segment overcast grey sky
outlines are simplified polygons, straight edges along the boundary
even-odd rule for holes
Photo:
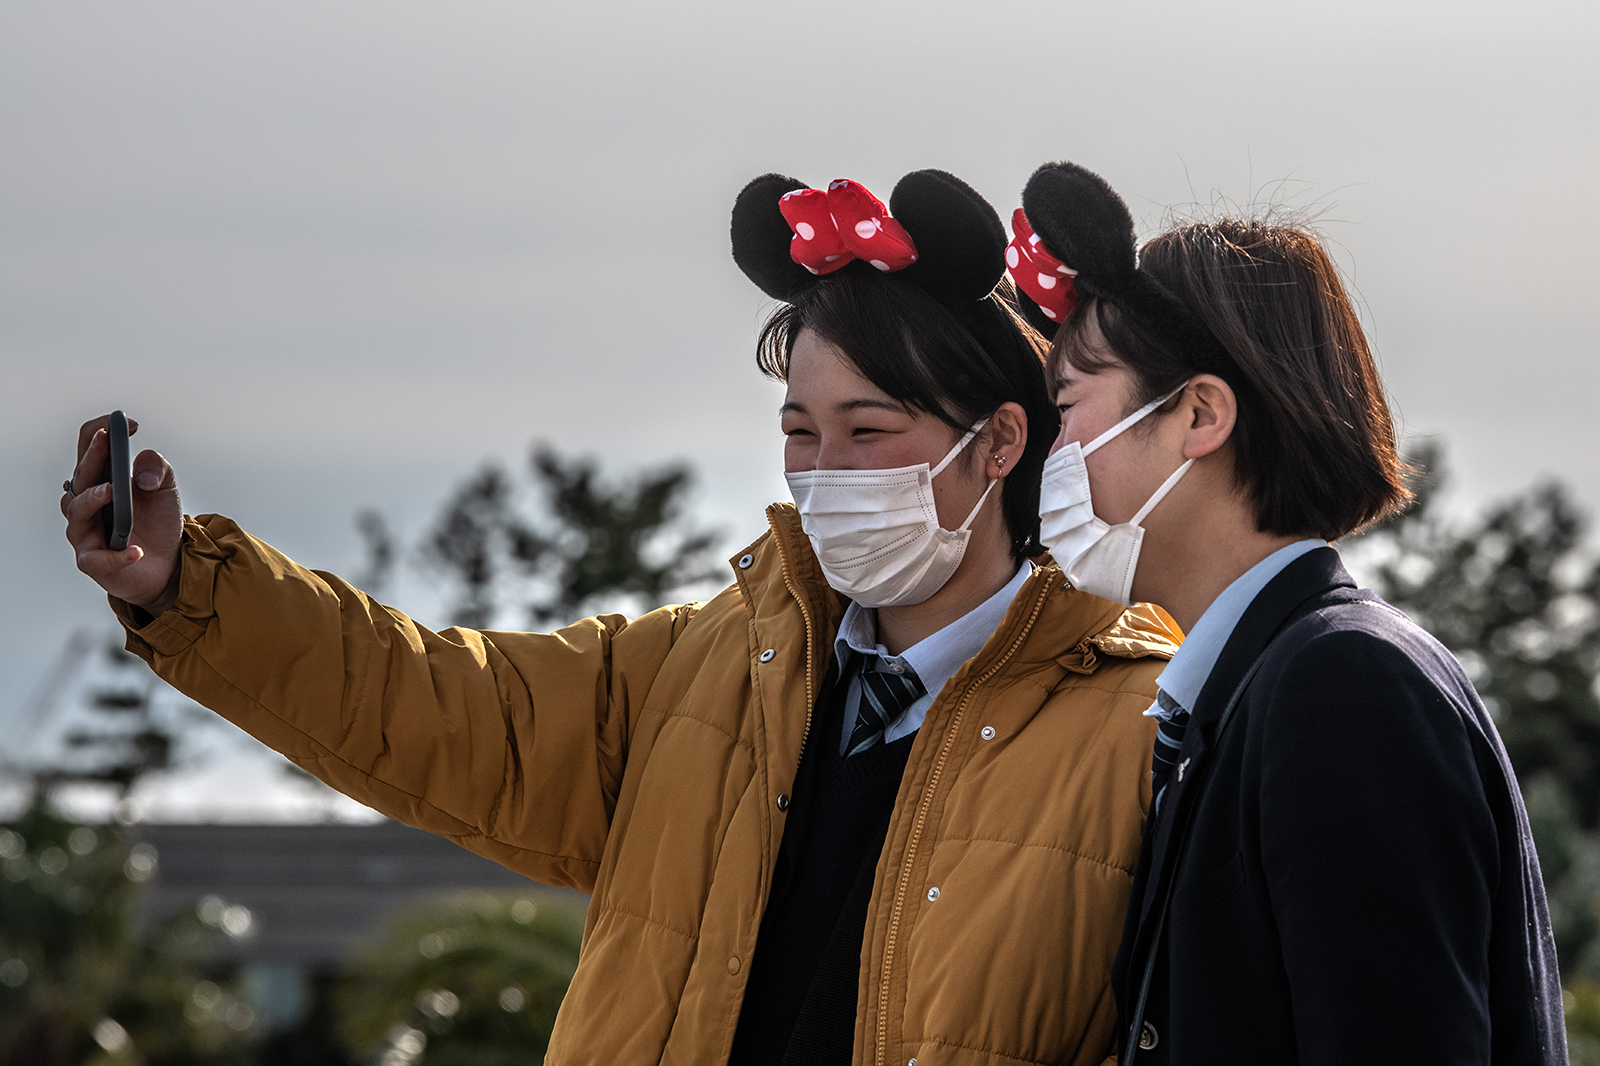
[[[1464,510],[1557,474],[1592,508],[1600,503],[1600,469],[1592,460],[1600,274],[1600,5],[1588,2],[1272,3],[871,2],[618,4],[329,2],[97,4],[3,0],[0,6],[0,475],[0,715],[24,699],[73,625],[110,621],[96,590],[74,571],[55,504],[79,422],[117,406],[176,464],[189,511],[223,511],[309,565],[351,571],[360,559],[351,515],[372,505],[415,532],[455,480],[489,457],[517,465],[535,437],[624,469],[682,456],[698,465],[702,520],[727,527],[729,551],[762,529],[761,505],[784,495],[775,412],[780,392],[753,369],[752,342],[765,305],[727,256],[727,210],[745,180],[773,169],[816,183],[847,175],[884,194],[906,170],[942,166],[973,182],[1008,217],[1028,173],[1044,159],[1071,158],[1105,174],[1149,233],[1174,208],[1279,198],[1315,208],[1356,291],[1407,433],[1443,439]],[[415,581],[398,604],[438,624],[438,603]]]

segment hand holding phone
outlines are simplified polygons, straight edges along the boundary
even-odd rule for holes
[[[113,596],[157,615],[173,602],[177,594],[184,517],[173,469],[158,452],[149,449],[133,455],[128,439],[140,426],[119,411],[86,421],[78,430],[77,462],[61,496],[61,512],[67,520],[66,537],[73,548],[78,568]]]

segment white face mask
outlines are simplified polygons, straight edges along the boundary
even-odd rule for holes
[[[996,482],[994,478],[958,530],[945,530],[939,524],[931,482],[960,454],[985,423],[978,423],[931,470],[928,463],[894,469],[805,471],[785,474],[800,517],[830,586],[864,607],[909,605],[925,601],[945,584],[961,562],[971,533],[969,528]]]
[[[1144,533],[1141,523],[1195,462],[1187,459],[1153,494],[1128,523],[1110,526],[1094,514],[1086,457],[1182,391],[1183,386],[1139,409],[1084,446],[1073,441],[1050,455],[1043,467],[1040,504],[1041,540],[1063,568],[1072,587],[1126,605],[1131,605],[1131,587]]]

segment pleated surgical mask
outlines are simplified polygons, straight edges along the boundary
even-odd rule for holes
[[[1041,540],[1062,567],[1072,587],[1126,605],[1131,605],[1131,588],[1144,533],[1141,523],[1195,462],[1188,459],[1172,473],[1128,522],[1112,526],[1095,516],[1086,461],[1088,456],[1180,393],[1187,383],[1140,408],[1085,445],[1073,441],[1050,455],[1043,468],[1040,500]]]
[[[982,421],[966,433],[935,467],[924,463],[893,469],[804,471],[785,474],[801,520],[830,586],[864,607],[895,606],[921,603],[940,590],[959,566],[970,538],[970,527],[997,481],[993,478],[975,506],[957,530],[940,527],[931,483],[968,445],[986,423]]]

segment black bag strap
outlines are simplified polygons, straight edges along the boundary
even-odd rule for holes
[[[1209,777],[1202,766],[1200,779],[1194,783],[1192,800],[1185,806],[1182,823],[1174,827],[1175,851],[1170,867],[1170,872],[1156,915],[1156,924],[1141,979],[1138,994],[1128,1027],[1121,1062],[1123,1066],[1132,1064],[1139,1049],[1139,1037],[1167,917],[1187,836],[1188,822],[1198,802],[1198,796]],[[1273,642],[1269,641],[1232,692],[1217,725],[1215,743],[1219,741],[1231,721],[1244,693],[1260,668]]]

